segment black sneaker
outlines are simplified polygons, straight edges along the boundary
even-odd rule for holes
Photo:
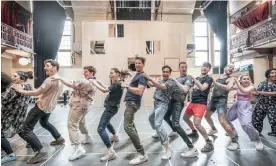
[[[47,157],[48,153],[46,152],[37,152],[34,157],[30,158],[27,162],[27,164],[34,164],[38,163],[43,159],[46,157]]]
[[[210,152],[214,150],[214,146],[213,146],[212,142],[207,142],[205,146],[201,149],[201,152]]]
[[[199,134],[197,132],[193,132],[187,135],[189,137],[195,138],[199,138]]]
[[[271,136],[276,136],[276,133],[274,132],[268,132],[268,135]]]

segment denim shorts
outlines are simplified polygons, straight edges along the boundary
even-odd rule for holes
[[[207,111],[209,111],[213,112],[217,111],[218,114],[227,115],[227,99],[225,98],[211,98],[211,99],[208,104],[207,107]]]

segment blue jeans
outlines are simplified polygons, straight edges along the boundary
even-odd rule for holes
[[[118,107],[112,107],[114,108],[108,107],[107,106],[101,117],[98,127],[97,131],[107,148],[109,148],[111,147],[111,143],[108,135],[106,131],[106,127],[109,131],[109,132],[113,134],[114,136],[116,133],[116,132],[112,124],[110,124],[110,121],[113,116],[118,112]]]
[[[168,136],[166,131],[162,124],[162,122],[167,111],[168,107],[168,103],[163,102],[159,100],[155,100],[154,105],[154,109],[150,115],[149,117],[149,121],[153,129],[155,129],[161,141],[161,143],[162,145],[168,141]]]

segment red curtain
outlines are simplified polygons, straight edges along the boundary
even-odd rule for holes
[[[30,34],[30,20],[31,14],[25,14],[29,12],[23,11],[24,9],[20,6],[14,2],[6,1],[8,2],[1,2],[1,22],[5,23],[6,24],[23,32]],[[17,26],[17,24],[23,25],[21,26]]]
[[[269,2],[265,2],[265,3],[261,5],[255,9],[251,11],[237,19],[233,22],[232,23],[236,26],[241,29],[246,29],[254,25],[259,22],[264,20],[268,18],[269,12]]]

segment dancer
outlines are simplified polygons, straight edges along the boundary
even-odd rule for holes
[[[186,96],[192,84],[192,82],[191,77],[187,77],[187,70],[188,66],[186,62],[180,62],[179,65],[180,77],[177,78],[176,80],[177,80],[182,84],[186,86],[186,91],[184,94],[177,86],[177,91],[175,91],[172,95],[172,99],[169,104],[168,109],[165,115],[164,119],[170,127],[171,127],[172,131],[169,135],[169,137],[172,137],[177,136],[176,126],[174,127],[171,119],[173,110],[177,108],[175,106],[176,102],[174,101],[182,100],[183,102],[183,106],[181,106],[178,108],[182,110],[184,106],[184,102],[186,98]],[[152,137],[156,138],[157,135],[153,135]],[[180,118],[180,114],[179,117],[177,118]],[[177,123],[174,124],[177,125]]]
[[[265,77],[268,79],[265,81],[260,83],[257,89],[257,102],[254,109],[252,119],[253,126],[257,129],[259,133],[261,133],[263,128],[263,121],[266,115],[268,116],[268,121],[271,127],[272,131],[267,134],[270,136],[276,136],[276,85],[276,68],[271,68],[273,69],[270,69],[265,72]]]
[[[234,81],[231,77],[230,75],[231,75],[234,69],[234,65],[227,65],[224,70],[224,74],[219,77],[215,82],[214,80],[214,87],[212,96],[210,101],[207,106],[207,111],[205,115],[205,118],[208,123],[211,127],[211,131],[207,135],[212,135],[218,132],[211,117],[212,113],[213,114],[216,110],[218,114],[218,119],[221,125],[230,137],[231,139],[231,143],[228,147],[228,150],[237,150],[239,147],[235,134],[232,129],[228,124],[226,114],[227,116],[227,105],[228,95],[229,91],[231,91],[234,85]]]
[[[30,110],[20,131],[19,132],[19,136],[25,140],[31,147],[35,153],[35,155],[27,161],[28,164],[32,164],[40,162],[43,158],[47,156],[47,152],[44,151],[41,143],[37,137],[34,133],[33,130],[38,121],[40,122],[41,126],[50,132],[55,139],[55,141],[50,142],[50,145],[57,145],[64,144],[65,141],[57,130],[48,120],[50,116],[52,111],[55,109],[58,98],[61,94],[63,89],[63,85],[57,81],[52,81],[50,77],[58,76],[59,64],[57,61],[50,59],[44,62],[46,74],[51,76],[45,80],[41,86],[37,89],[32,91],[28,91],[24,90],[22,86],[14,85],[12,86],[16,91],[25,95],[32,96],[38,96],[39,99],[37,101],[35,107]]]
[[[149,116],[149,121],[152,127],[157,133],[161,141],[161,143],[165,148],[165,153],[162,157],[162,159],[166,160],[171,158],[172,154],[172,149],[169,143],[168,135],[167,135],[166,131],[163,126],[162,123],[163,120],[168,108],[168,104],[170,101],[170,99],[175,87],[175,83],[170,77],[172,71],[171,67],[165,65],[165,66],[162,67],[162,75],[163,79],[162,80],[158,82],[149,77],[147,74],[144,74],[145,78],[147,78],[152,85],[152,86],[156,87],[156,89],[154,95],[154,109],[150,115]]]
[[[264,146],[262,142],[258,132],[253,126],[251,122],[252,118],[252,107],[251,103],[252,93],[255,89],[253,85],[251,85],[250,77],[246,75],[241,75],[238,80],[234,78],[235,81],[237,86],[236,91],[237,89],[237,99],[229,109],[227,115],[227,119],[229,124],[232,128],[235,134],[236,133],[237,133],[232,123],[230,123],[238,118],[243,129],[247,134],[251,141],[257,142],[256,143],[256,150],[263,150]]]
[[[1,112],[1,145],[2,149],[6,152],[6,157],[5,155],[2,159],[1,157],[1,163],[4,163],[16,160],[16,155],[14,154],[9,142],[7,139],[12,137],[19,132],[19,130],[22,126],[24,122],[24,120],[26,116],[28,105],[30,98],[31,97],[16,92],[14,89],[10,88],[1,94],[1,105],[2,103]],[[33,78],[32,72],[16,71],[12,76],[12,82],[13,84],[17,84],[24,87],[22,88],[27,91],[28,91],[32,89],[30,84],[25,84],[26,81]],[[7,80],[6,81],[10,81],[10,78]],[[4,78],[1,79],[5,79],[5,76]]]
[[[183,110],[184,106],[184,102],[187,94],[192,85],[192,83],[191,76],[187,76],[186,71],[187,73],[187,63],[182,61],[179,65],[181,75],[178,79],[171,78],[175,81],[176,85],[174,88],[174,93],[173,91],[172,97],[170,101],[168,110],[164,118],[170,126],[172,126],[173,131],[176,131],[187,145],[189,149],[182,153],[181,154],[182,157],[195,157],[199,155],[198,151],[197,150],[193,145],[183,128],[181,127],[179,122],[182,110]],[[170,120],[170,116],[172,116],[172,121]]]
[[[198,138],[199,136],[197,130],[198,130],[205,140],[206,141],[206,145],[200,150],[203,152],[210,152],[214,150],[214,147],[211,140],[209,138],[207,133],[205,129],[201,124],[201,121],[204,115],[206,108],[209,93],[213,80],[208,74],[211,68],[211,64],[206,62],[202,64],[201,72],[201,76],[200,76],[196,78],[192,77],[195,84],[194,89],[193,87],[192,97],[191,101],[187,107],[184,114],[184,120],[192,130],[192,133],[187,136]],[[189,119],[193,116],[194,116],[193,122]]]
[[[84,66],[83,71],[84,79],[79,80],[71,82],[67,81],[63,78],[59,76],[52,77],[52,80],[59,80],[65,85],[73,89],[73,91],[69,103],[70,109],[68,117],[68,128],[69,136],[70,140],[74,147],[74,150],[72,154],[69,158],[69,161],[72,161],[82,157],[86,152],[80,143],[87,144],[92,143],[92,139],[87,130],[85,122],[85,116],[89,112],[92,105],[94,101],[93,99],[96,92],[97,88],[105,93],[108,89],[102,87],[95,78],[96,70],[93,66]],[[85,139],[81,142],[80,133],[85,135]]]
[[[6,90],[10,85],[12,81],[10,77],[6,74],[3,72],[1,72],[1,93],[5,92]]]
[[[135,60],[136,75],[133,78],[129,86],[128,85],[122,86],[127,88],[127,90],[126,95],[124,100],[126,103],[126,109],[124,115],[124,127],[125,131],[128,135],[132,142],[138,153],[129,163],[129,164],[133,165],[140,164],[147,161],[149,159],[148,158],[140,141],[138,133],[134,124],[134,116],[136,112],[140,109],[142,96],[147,85],[147,80],[143,75],[143,70],[145,63],[145,58],[141,57],[136,57]]]
[[[127,76],[131,74],[126,70],[122,70],[121,73],[117,68],[113,68],[110,70],[110,74],[109,76],[111,80],[111,85],[108,87],[104,85],[100,82],[97,82],[106,90],[102,92],[109,92],[109,93],[105,99],[104,104],[105,109],[101,117],[97,130],[102,140],[106,146],[108,150],[107,151],[103,157],[101,157],[100,161],[107,161],[115,159],[117,157],[116,153],[111,144],[111,142],[118,142],[119,140],[114,127],[113,126],[110,122],[111,118],[118,112],[120,105],[121,98],[123,94],[123,92],[122,83]],[[106,128],[112,133],[112,137],[109,139],[107,132],[106,133]]]

